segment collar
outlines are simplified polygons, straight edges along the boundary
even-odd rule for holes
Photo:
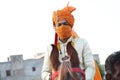
[[[58,39],[58,43],[62,44],[66,44],[71,41],[73,40],[73,36],[72,36],[64,43]]]

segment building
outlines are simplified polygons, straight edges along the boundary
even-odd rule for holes
[[[97,61],[103,71],[105,72],[105,65],[100,63],[99,54],[93,54],[94,59]]]
[[[99,54],[93,54],[94,59],[100,64]]]
[[[1,62],[0,65],[0,80],[41,80],[41,77],[40,76],[43,62],[43,58],[35,59],[33,59],[23,60],[23,56],[21,55],[12,55],[14,56],[10,56],[8,59],[8,62]]]
[[[23,60],[23,55],[13,55],[8,58],[8,62],[1,62],[0,65],[0,80],[41,80],[41,71],[43,63],[44,57],[44,53],[39,53],[35,55],[34,58],[35,59],[31,59]],[[93,55],[95,60],[97,60],[100,64],[99,56],[98,54],[95,54]]]

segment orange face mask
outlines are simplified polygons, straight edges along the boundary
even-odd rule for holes
[[[60,39],[64,39],[68,38],[72,35],[71,32],[72,31],[70,26],[68,25],[62,25],[58,27],[56,27],[56,32]]]

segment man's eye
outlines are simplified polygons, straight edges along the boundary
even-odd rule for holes
[[[66,25],[70,25],[66,22],[62,24]]]
[[[66,22],[62,23],[58,23],[57,25],[58,27],[62,25],[70,25]]]
[[[58,23],[58,27],[62,25],[61,23]]]

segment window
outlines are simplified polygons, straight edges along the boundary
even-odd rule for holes
[[[32,67],[32,71],[36,71],[36,68],[34,67]]]
[[[11,76],[11,71],[10,70],[6,70],[6,76]]]

